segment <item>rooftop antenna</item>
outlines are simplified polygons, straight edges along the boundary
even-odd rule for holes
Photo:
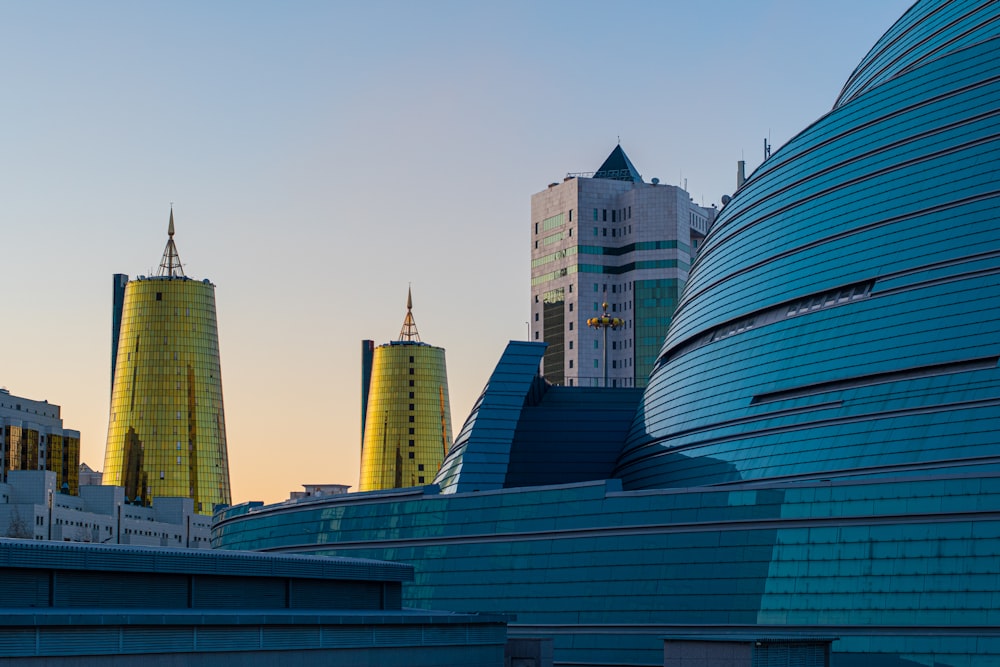
[[[768,138],[766,136],[764,139],[764,159],[765,161],[770,158],[771,152],[771,145]]]
[[[168,226],[168,239],[160,264],[157,276],[168,277],[185,277],[182,265],[173,239],[175,232],[172,205],[171,202],[170,214]]]
[[[412,315],[412,291],[408,285],[407,311],[398,341],[402,341],[421,342],[414,319]]]

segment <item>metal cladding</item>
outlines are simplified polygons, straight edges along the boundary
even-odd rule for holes
[[[827,478],[837,476],[922,474],[947,467],[956,472],[995,467],[1000,416],[1000,226],[997,213],[1000,200],[1000,4],[983,1],[915,4],[880,40],[849,79],[834,108],[765,161],[721,212],[692,270],[617,468],[626,488],[638,489],[701,485],[744,480]]]
[[[197,513],[211,514],[215,505],[231,503],[214,285],[207,280],[197,281],[183,276],[173,239],[173,217],[171,212],[170,236],[164,255],[166,266],[159,276],[140,278],[126,282],[119,312],[116,305],[114,321],[119,323],[114,338],[115,357],[103,484],[124,487],[129,502],[148,506],[161,496],[193,498]]]
[[[452,445],[452,434],[445,354],[445,349],[420,342],[412,311],[412,296],[408,293],[407,310],[399,340],[375,347],[362,364],[362,385],[363,405],[361,465],[359,491],[369,491],[416,486],[431,483]]]

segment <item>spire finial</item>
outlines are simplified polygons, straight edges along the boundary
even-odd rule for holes
[[[172,204],[171,202],[168,230],[168,240],[159,267],[158,276],[175,277],[185,277],[182,265],[173,239],[175,232]]]
[[[420,338],[417,329],[412,313],[412,288],[408,286],[407,311],[400,333],[399,340],[404,341],[420,342]]]

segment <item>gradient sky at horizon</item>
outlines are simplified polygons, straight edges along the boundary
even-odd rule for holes
[[[384,342],[397,338],[412,284],[415,318],[423,341],[446,348],[453,422],[456,434],[508,340],[528,337],[530,196],[568,173],[596,170],[618,140],[645,178],[687,187],[695,201],[709,206],[734,189],[737,160],[757,167],[768,135],[774,150],[830,109],[844,81],[873,44],[910,5],[910,0],[637,2],[365,2],[0,2],[0,240],[0,275],[6,315],[0,342],[0,384],[16,395],[60,404],[65,427],[81,430],[83,462],[102,470],[109,403],[112,273],[155,273],[165,242],[170,202],[174,204],[178,248],[188,276],[216,283],[233,501],[280,501],[303,483],[357,483],[360,448],[360,339]]]

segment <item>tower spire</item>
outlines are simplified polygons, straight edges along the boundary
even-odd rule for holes
[[[171,205],[168,228],[168,240],[159,267],[158,276],[173,277],[185,277],[182,265],[173,238],[175,232],[173,212]]]
[[[417,329],[412,313],[412,290],[408,286],[407,311],[399,337],[399,341],[407,341],[420,342],[420,338]]]

